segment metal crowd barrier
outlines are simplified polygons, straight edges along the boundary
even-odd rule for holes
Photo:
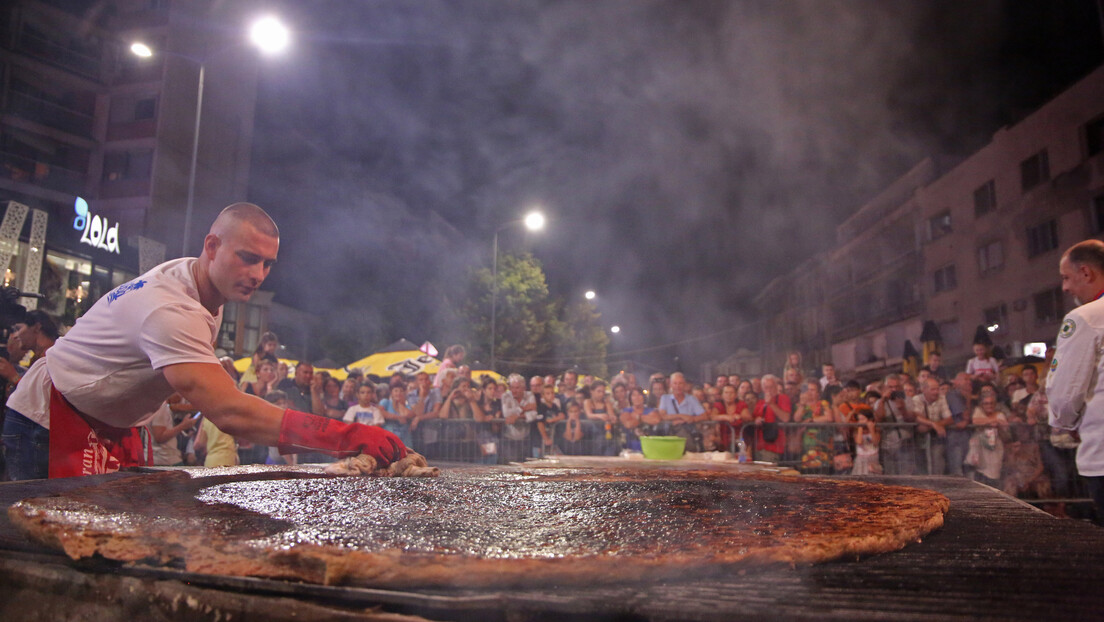
[[[431,460],[493,464],[503,464],[543,457],[548,454],[614,456],[626,449],[639,450],[638,434],[681,435],[688,438],[688,451],[737,451],[737,439],[743,437],[751,457],[758,459],[762,456],[757,443],[756,427],[750,424],[736,425],[721,421],[704,421],[689,425],[676,425],[665,422],[654,428],[641,428],[636,432],[595,420],[580,421],[581,437],[569,434],[566,421],[557,422],[547,429],[553,441],[551,448],[545,446],[535,424],[522,421],[510,426],[502,419],[484,421],[449,419],[424,420],[409,436],[413,448]],[[866,424],[850,423],[779,422],[778,427],[783,448],[778,463],[811,474],[845,473],[850,471],[833,462],[838,454],[847,453],[854,457],[853,431]],[[948,439],[937,437],[934,431],[920,432],[918,423],[877,423],[876,427],[884,438],[878,445],[878,463],[883,474],[918,475],[958,474],[946,463]],[[1054,448],[1048,441],[1040,442],[1031,435],[1038,443],[1045,474],[1051,482],[1051,494],[1044,500],[1084,500],[1087,495],[1073,463],[1074,450]],[[895,430],[908,431],[896,452],[886,449],[885,436]],[[959,434],[966,439],[980,426],[971,426]],[[1029,424],[1012,423],[1008,430]]]

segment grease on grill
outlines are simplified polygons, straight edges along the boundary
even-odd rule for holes
[[[587,473],[551,472],[547,475],[503,477],[501,473],[465,479],[406,480],[348,479],[300,479],[219,483],[199,491],[196,497],[209,510],[233,505],[269,527],[278,524],[289,527],[276,533],[268,529],[252,544],[284,548],[305,543],[368,551],[399,549],[415,554],[461,554],[492,558],[547,558],[601,555],[650,556],[671,547],[681,553],[708,557],[721,542],[727,548],[776,543],[788,535],[787,525],[813,532],[836,530],[844,521],[854,526],[856,514],[838,500],[850,483],[821,481],[809,486],[794,486],[795,480],[725,477],[706,472],[665,473],[663,479],[641,472],[615,472],[597,480]],[[868,508],[896,501],[893,487],[880,494],[865,494],[861,504]],[[708,538],[696,539],[694,534],[710,534]]]

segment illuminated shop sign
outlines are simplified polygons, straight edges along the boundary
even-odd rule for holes
[[[118,228],[120,223],[116,222],[112,227],[106,218],[90,214],[87,201],[78,196],[75,201],[74,208],[76,215],[73,222],[74,229],[82,232],[80,243],[120,255]]]

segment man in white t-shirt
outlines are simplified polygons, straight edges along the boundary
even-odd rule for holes
[[[278,446],[284,454],[316,449],[335,455],[371,454],[384,465],[405,455],[406,448],[397,437],[379,428],[345,423],[279,407],[239,391],[214,354],[213,346],[220,325],[222,304],[229,301],[247,302],[264,281],[277,257],[280,233],[270,217],[255,204],[235,203],[222,211],[206,236],[201,257],[171,260],[106,294],[29,370],[8,401],[3,434],[10,479],[57,477],[113,472],[123,466],[147,464],[151,459],[137,432],[171,393],[178,392],[223,432],[261,445]]]

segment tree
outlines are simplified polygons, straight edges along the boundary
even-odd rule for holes
[[[590,302],[565,304],[563,300],[550,294],[540,262],[527,253],[522,255],[502,254],[498,266],[498,291],[495,335],[498,372],[516,371],[528,375],[558,372],[570,367],[577,367],[583,372],[605,377],[607,372],[605,357],[609,339],[599,324],[600,315]],[[459,313],[468,326],[471,359],[489,362],[492,278],[491,269],[480,268],[473,271],[467,297],[459,306]]]
[[[560,369],[577,366],[582,374],[592,374],[599,377],[607,377],[608,372],[605,360],[609,338],[600,323],[600,314],[591,302],[579,301],[564,306],[559,326],[560,330],[554,341],[554,356],[563,360]]]
[[[559,306],[550,295],[540,262],[527,253],[518,255],[506,253],[500,256],[497,275],[498,286],[495,337],[499,371],[515,371],[529,375],[544,370],[529,363],[536,362],[552,367],[550,359],[554,349],[553,339],[564,332],[556,313]],[[470,358],[486,362],[490,361],[490,331],[492,284],[492,271],[487,268],[480,268],[473,271],[467,296],[459,306],[460,314],[467,324],[469,333]]]

